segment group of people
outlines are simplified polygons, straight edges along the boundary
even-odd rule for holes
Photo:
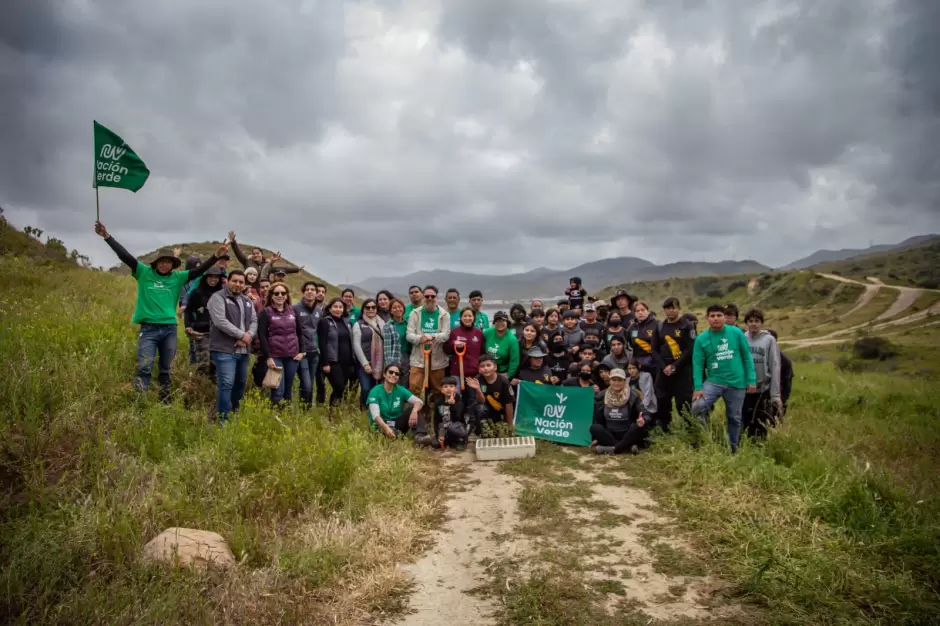
[[[439,447],[461,448],[488,423],[513,425],[516,390],[520,383],[591,387],[596,396],[591,445],[600,454],[639,452],[654,424],[668,432],[674,410],[699,417],[704,424],[717,398],[725,399],[728,435],[733,451],[738,447],[742,425],[751,437],[761,437],[784,411],[793,370],[777,346],[774,333],[763,328],[764,314],[755,309],[745,313],[746,333],[737,327],[738,309],[731,305],[708,308],[708,329],[698,335],[696,316],[682,313],[678,298],[666,298],[660,320],[647,303],[619,290],[608,304],[587,295],[578,277],[571,278],[564,299],[547,308],[538,300],[487,316],[483,311],[483,293],[472,290],[465,308],[456,289],[445,290],[441,305],[437,286],[410,286],[406,302],[385,289],[357,304],[352,288],[326,302],[326,285],[308,280],[296,298],[283,278],[303,268],[277,266],[279,254],[267,260],[259,248],[246,257],[230,231],[231,248],[244,269],[229,269],[229,244],[222,244],[209,260],[189,259],[184,270],[177,251],[162,251],[148,266],[134,258],[97,222],[95,229],[130,269],[138,285],[133,322],[141,325],[135,388],[146,391],[156,362],[161,399],[169,401],[170,369],[176,350],[177,315],[181,313],[190,345],[190,362],[217,381],[217,413],[222,423],[238,408],[247,385],[251,355],[256,355],[251,378],[261,387],[271,369],[280,374],[270,393],[272,403],[290,402],[295,378],[299,375],[301,403],[325,402],[328,380],[332,408],[354,388],[373,428],[392,439],[414,430],[416,441]]]

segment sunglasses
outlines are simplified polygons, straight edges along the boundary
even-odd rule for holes
[[[287,293],[282,291],[278,292],[276,291],[272,293],[273,297],[286,297],[287,295]]]
[[[424,297],[427,300],[432,300],[437,298],[437,295],[433,294],[425,294]]]
[[[364,310],[376,310],[377,307],[375,306],[368,306],[364,307]]]
[[[387,374],[396,376],[400,376],[400,372],[395,370],[390,370],[386,372],[388,373]]]

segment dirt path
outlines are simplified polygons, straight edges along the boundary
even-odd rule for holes
[[[831,274],[819,274],[819,276],[840,282],[850,284],[856,284],[864,287],[864,292],[861,294],[853,308],[843,315],[843,317],[849,316],[869,304],[878,292],[881,286],[878,284],[867,284],[837,275]]]
[[[646,491],[630,487],[626,476],[612,484],[610,467],[602,460],[585,454],[576,460],[577,468],[566,468],[560,473],[550,468],[519,478],[505,472],[504,462],[476,462],[471,451],[441,459],[445,468],[459,472],[464,489],[450,494],[445,523],[434,535],[434,546],[417,562],[402,569],[415,583],[407,614],[396,623],[402,626],[462,626],[495,624],[499,593],[470,593],[493,581],[490,569],[511,562],[512,568],[498,587],[499,592],[516,588],[535,572],[551,570],[561,551],[592,584],[612,587],[596,604],[596,608],[617,616],[627,606],[654,620],[714,618],[733,613],[737,608],[710,602],[718,585],[699,572],[664,571],[656,556],[662,552],[689,554],[690,548],[665,530],[672,522],[656,512],[656,504]],[[527,514],[519,507],[525,491],[544,489],[561,491],[563,504],[555,517]]]
[[[826,345],[845,341],[847,336],[862,328],[875,332],[891,329],[893,327],[906,325],[918,322],[933,316],[940,315],[940,301],[928,309],[897,319],[872,325],[865,324],[833,332],[823,336],[809,339],[781,340],[780,344],[790,349],[809,347],[816,345]],[[938,322],[931,322],[922,326],[932,326]]]
[[[485,569],[479,563],[482,558],[493,558],[506,553],[514,553],[521,542],[497,542],[493,536],[511,535],[518,523],[517,501],[520,484],[514,478],[497,473],[495,465],[473,461],[473,452],[466,452],[441,460],[446,469],[462,468],[462,482],[469,490],[452,494],[448,503],[444,528],[436,533],[434,547],[418,562],[403,569],[412,576],[416,588],[410,603],[411,613],[398,623],[404,626],[461,626],[493,624],[494,604],[466,592],[484,583]]]
[[[874,319],[877,320],[886,320],[896,316],[910,308],[923,292],[919,289],[903,287],[894,287],[900,292],[897,298],[888,309]]]

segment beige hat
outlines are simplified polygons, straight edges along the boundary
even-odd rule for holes
[[[618,378],[624,380],[628,379],[624,370],[619,368],[615,368],[610,371],[609,378],[611,379]]]

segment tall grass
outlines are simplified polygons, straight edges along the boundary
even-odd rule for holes
[[[763,445],[749,443],[733,458],[722,445],[710,442],[694,450],[674,436],[660,439],[650,454],[625,461],[639,481],[655,490],[661,503],[691,530],[711,559],[712,573],[734,583],[739,594],[767,607],[775,622],[809,624],[935,624],[940,611],[940,461],[940,388],[935,380],[894,377],[883,374],[848,375],[837,372],[832,365],[800,363],[789,419]]]
[[[151,397],[137,397],[130,384],[135,365],[136,337],[130,322],[134,291],[131,279],[57,264],[40,265],[11,257],[0,257],[0,353],[7,375],[0,377],[0,511],[0,621],[7,623],[182,623],[318,621],[348,624],[393,605],[404,584],[394,565],[420,547],[423,527],[435,513],[435,498],[428,498],[424,456],[404,443],[390,443],[368,434],[358,411],[346,410],[331,420],[319,411],[285,410],[276,415],[259,395],[250,396],[239,416],[222,429],[206,420],[213,390],[186,367],[183,339],[174,374],[174,403],[166,408]],[[139,557],[143,544],[170,525],[218,531],[229,543],[239,562],[232,572],[173,570],[143,564]]]

